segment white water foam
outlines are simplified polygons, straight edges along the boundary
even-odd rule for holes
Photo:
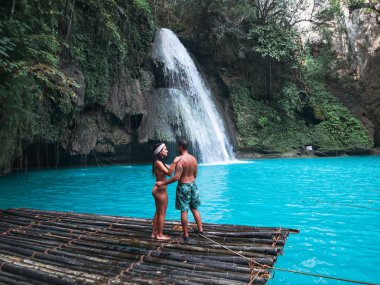
[[[186,137],[192,144],[197,153],[196,154],[202,163],[212,163],[234,161],[234,155],[232,146],[226,134],[226,129],[222,118],[217,109],[210,91],[186,49],[172,31],[167,29],[158,29],[153,48],[153,59],[162,64],[167,87],[165,88],[166,104],[165,102],[166,112],[170,112],[176,123],[178,129],[169,131],[176,136],[180,135]]]

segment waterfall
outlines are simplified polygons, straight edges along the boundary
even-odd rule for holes
[[[154,121],[156,133],[165,138],[174,140],[183,137],[187,138],[191,143],[193,152],[197,155],[198,159],[204,163],[210,163],[228,161],[234,159],[232,147],[226,133],[226,129],[222,118],[218,111],[210,90],[206,85],[189,54],[178,38],[171,30],[165,29],[158,29],[153,48],[153,59],[157,65],[161,68],[165,88],[159,89],[154,95],[157,102],[154,112],[158,112],[157,116]]]

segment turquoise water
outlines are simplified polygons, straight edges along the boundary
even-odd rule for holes
[[[300,229],[300,234],[291,235],[286,245],[285,256],[281,256],[275,266],[286,268],[371,282],[380,283],[380,259],[379,255],[380,227],[380,156],[313,159],[277,159],[248,161],[243,164],[200,166],[198,182],[203,203],[200,209],[204,221],[209,222],[267,226],[279,226]],[[154,212],[154,204],[151,194],[153,179],[150,165],[135,165],[131,166],[94,167],[54,170],[36,171],[0,178],[0,209],[20,207],[151,218]],[[341,282],[281,272],[277,272],[274,279],[268,285],[289,284],[350,284]],[[175,186],[169,186],[169,203],[167,219],[179,219],[179,214],[174,208]]]

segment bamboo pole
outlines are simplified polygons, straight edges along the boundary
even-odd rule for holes
[[[65,276],[55,276],[49,273],[46,273],[36,269],[27,268],[20,266],[16,264],[9,263],[5,263],[2,268],[2,271],[8,272],[19,276],[24,276],[33,279],[47,282],[48,284],[67,285],[74,285],[79,284],[76,281],[69,278]]]
[[[164,230],[173,237],[171,242],[164,242],[150,239],[152,219],[131,218],[59,212],[29,209],[12,209],[0,212],[0,264],[3,264],[0,271],[0,284],[15,277],[20,283],[35,284],[67,284],[73,283],[104,284],[110,280],[110,284],[153,284],[162,283],[191,284],[211,284],[235,284],[248,283],[251,273],[258,276],[253,284],[265,284],[267,280],[263,276],[270,271],[259,266],[250,267],[246,258],[235,255],[228,250],[190,231],[190,242],[184,244],[180,238],[179,222],[167,221]],[[204,223],[204,235],[216,242],[228,247],[261,264],[272,266],[283,249],[287,237],[294,230],[288,229],[210,224]]]
[[[226,224],[207,224],[212,228],[225,231],[239,231],[237,232],[246,231],[253,231],[251,230],[260,231],[262,230],[267,231],[269,230],[278,232],[277,231],[281,230],[285,232],[300,232],[297,230],[284,228],[274,227],[264,227],[246,226]],[[63,214],[68,214],[67,212],[63,212],[43,210],[39,210],[22,208],[23,209],[12,209],[8,211],[13,211],[17,210],[17,213],[39,214],[46,215],[55,216],[59,216]],[[75,213],[70,215],[77,217],[83,217],[87,219],[98,220],[106,220],[110,221],[116,218],[113,216],[86,214]],[[147,221],[151,221],[150,219],[136,218],[129,218],[119,217],[120,220],[125,221],[132,221],[145,223]],[[179,225],[178,221],[166,221],[165,223],[168,225]]]

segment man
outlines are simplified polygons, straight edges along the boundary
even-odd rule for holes
[[[155,182],[158,187],[162,187],[168,184],[178,181],[176,193],[176,209],[181,211],[181,222],[183,230],[183,239],[187,242],[189,237],[188,230],[188,211],[190,208],[198,227],[198,233],[203,234],[202,222],[200,214],[197,209],[200,205],[199,193],[195,180],[197,176],[198,164],[196,158],[188,153],[188,148],[189,144],[187,140],[181,138],[177,144],[181,159],[177,164],[175,170],[175,175],[168,180]]]

